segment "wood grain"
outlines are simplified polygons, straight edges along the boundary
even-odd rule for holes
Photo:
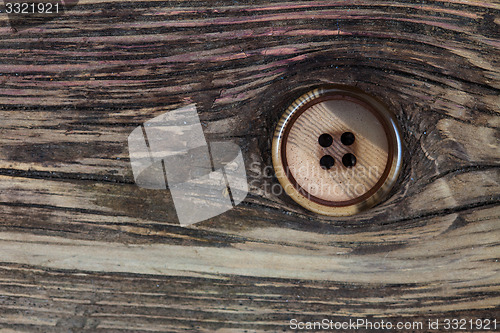
[[[448,318],[499,318],[500,302],[500,165],[499,130],[500,78],[499,1],[454,0],[440,1],[253,1],[245,2],[84,0],[58,18],[26,29],[13,30],[6,15],[0,14],[0,332],[236,332],[287,331],[290,318],[305,320],[364,318],[423,321]],[[306,211],[281,192],[272,169],[270,149],[275,124],[288,104],[315,85],[326,83],[353,85],[378,97],[396,114],[404,136],[405,151],[403,172],[387,200],[366,212],[348,218],[329,218]],[[236,142],[243,150],[251,192],[243,203],[223,215],[189,227],[179,227],[169,192],[141,189],[134,184],[128,156],[127,135],[144,121],[189,103],[196,103],[207,140]]]

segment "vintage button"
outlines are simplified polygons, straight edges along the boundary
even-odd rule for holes
[[[375,205],[385,197],[393,186],[401,169],[402,145],[398,126],[394,115],[377,99],[356,89],[343,87],[323,87],[311,91],[301,96],[290,105],[279,121],[274,134],[272,152],[273,164],[278,179],[287,194],[300,205],[316,213],[332,216],[344,216],[351,215]]]

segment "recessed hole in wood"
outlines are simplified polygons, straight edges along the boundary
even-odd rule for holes
[[[277,126],[273,141],[273,164],[279,181],[287,194],[299,204],[313,212],[334,216],[351,215],[375,205],[385,197],[397,179],[401,165],[402,150],[399,131],[394,115],[379,101],[366,93],[350,87],[330,86],[316,89],[301,96],[290,105],[283,115]]]

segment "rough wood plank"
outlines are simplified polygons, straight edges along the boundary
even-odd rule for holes
[[[63,15],[41,26],[13,31],[5,14],[0,19],[0,332],[123,332],[170,331],[229,332],[286,330],[290,319],[310,320],[370,317],[395,321],[455,318],[493,318],[500,311],[500,192],[499,183],[500,3],[496,1],[322,1],[178,2],[85,0]],[[368,211],[349,218],[325,218],[298,207],[290,198],[271,190],[278,184],[271,167],[270,144],[277,119],[290,101],[317,83],[338,83],[356,86],[379,97],[395,112],[403,129],[405,149],[404,170],[389,199]],[[243,203],[231,211],[192,227],[179,227],[169,191],[144,190],[134,184],[128,156],[127,137],[134,128],[154,116],[195,102],[208,140],[231,140],[243,149],[251,192]]]

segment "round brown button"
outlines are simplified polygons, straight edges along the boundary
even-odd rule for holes
[[[325,87],[313,90],[300,97],[290,105],[280,120],[274,134],[272,154],[275,171],[278,179],[287,194],[298,203],[309,210],[325,215],[336,216],[351,215],[374,205],[384,198],[394,184],[401,168],[402,146],[399,131],[394,116],[379,102],[374,98],[357,90],[341,87]]]

